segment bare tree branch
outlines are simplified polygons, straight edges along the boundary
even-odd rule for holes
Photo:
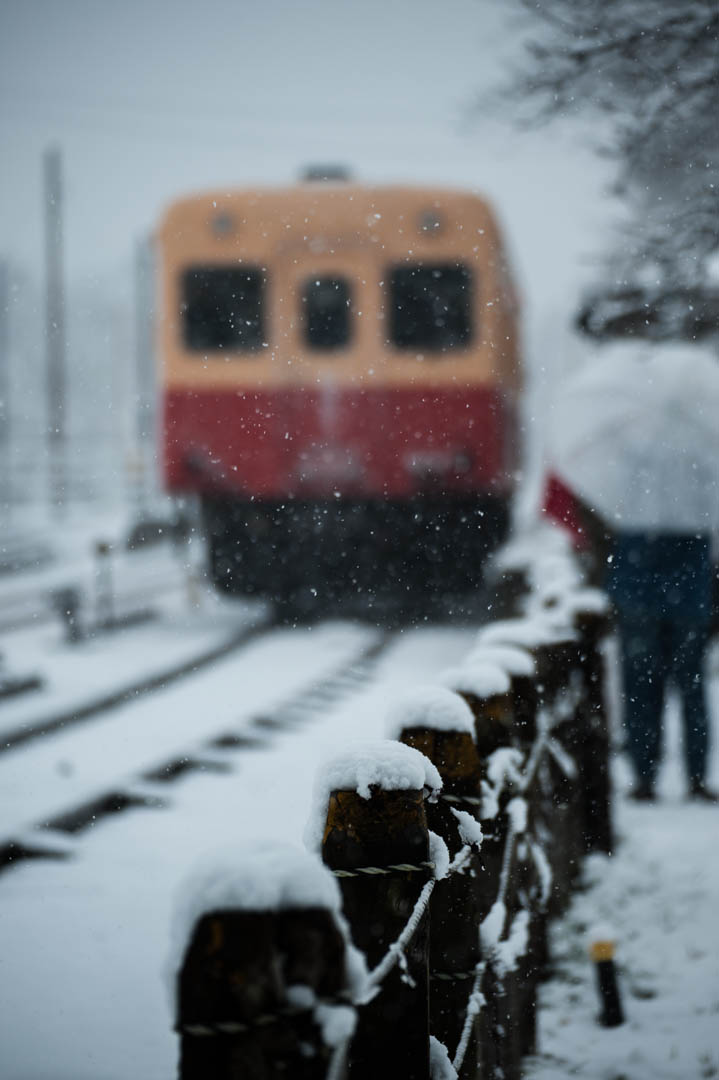
[[[530,17],[533,28],[525,43],[526,64],[502,91],[522,127],[544,123],[570,113],[604,116],[596,149],[617,162],[617,188],[634,212],[635,222],[629,253],[636,264],[650,258],[663,267],[663,272],[677,280],[700,277],[707,258],[719,248],[717,197],[719,182],[719,5],[713,0],[513,0]]]

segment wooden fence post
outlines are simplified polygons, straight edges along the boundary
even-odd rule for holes
[[[520,1080],[522,1056],[535,1050],[536,984],[546,958],[546,902],[552,870],[551,915],[564,909],[584,851],[611,850],[607,728],[600,639],[607,625],[598,601],[553,565],[558,580],[527,601],[528,616],[491,624],[481,631],[470,661],[440,676],[443,686],[415,688],[391,720],[401,741],[360,744],[321,769],[315,804],[314,846],[334,875],[310,856],[290,850],[283,859],[256,852],[218,889],[216,874],[190,904],[179,967],[177,1020],[181,1080],[327,1080],[430,1079],[430,1031],[453,1053],[461,1080],[491,1077]],[[339,903],[372,970],[350,994],[347,957],[348,939]],[[451,860],[462,851],[463,871],[434,876],[430,859],[445,849],[430,839],[429,828],[445,842]],[[487,1002],[476,1017],[467,1004],[478,977]],[[266,874],[262,888],[247,888],[255,872]]]
[[[580,608],[576,618],[580,636],[580,663],[584,678],[584,745],[580,765],[583,791],[584,845],[585,852],[598,851],[611,854],[614,846],[611,812],[611,784],[609,770],[610,742],[604,680],[605,674],[600,642],[609,630],[609,616],[599,611],[585,611]]]
[[[581,814],[583,819],[582,846],[584,851],[612,852],[613,838],[610,812],[609,739],[604,693],[604,676],[600,642],[608,627],[608,600],[599,589],[583,587],[581,573],[565,537],[556,533],[545,548],[531,553],[527,550],[512,563],[514,570],[523,570],[529,589],[529,597],[525,602],[526,608],[536,614],[562,619],[579,631],[578,662],[584,683],[584,694],[580,706],[574,747],[580,772]]]
[[[530,838],[519,838],[514,855],[515,886],[508,897],[508,918],[518,914],[517,897],[521,895],[532,905],[527,951],[518,964],[515,992],[518,997],[519,1052],[522,1056],[536,1051],[536,987],[548,965],[547,919],[546,907],[550,883],[547,878],[546,864],[542,863],[543,875],[538,868],[538,861],[542,856],[541,844],[536,837],[538,818],[539,789],[536,779],[524,794],[527,805],[527,832]],[[505,668],[511,679],[510,691],[512,720],[510,743],[520,749],[526,762],[537,734],[537,713],[539,696],[536,683],[536,661],[526,645],[491,643],[486,645],[478,644],[470,656],[475,663],[497,662]],[[489,740],[487,750],[494,743]]]
[[[570,899],[573,885],[579,873],[583,847],[579,757],[581,753],[581,683],[576,661],[576,644],[571,639],[537,647],[536,654],[540,687],[540,703],[552,725],[551,734],[552,751],[547,754],[543,770],[545,774],[544,823],[548,833],[547,854],[552,870],[552,890],[548,911],[552,917],[562,914]]]
[[[476,746],[480,770],[480,781],[487,781],[489,762],[496,751],[512,749],[514,742],[514,705],[511,692],[511,680],[506,671],[496,665],[479,662],[442,673],[440,680],[461,695],[470,707],[474,717]],[[486,1002],[481,1033],[481,1075],[501,1075],[507,1080],[519,1080],[523,1040],[519,992],[516,980],[511,974],[500,976],[491,953],[486,955],[487,962],[482,987]],[[478,917],[480,925],[492,912],[497,898],[505,862],[509,825],[506,809],[512,793],[506,789],[490,817],[480,813],[483,836],[481,855],[481,872],[476,879]],[[503,938],[508,928],[507,913],[511,902],[505,907],[501,925],[497,929],[497,939]],[[513,850],[510,854],[512,864],[517,858]]]
[[[336,1051],[323,1028],[330,1016],[350,1033],[354,1013],[347,1005],[346,939],[338,922],[339,890],[324,867],[304,852],[279,848],[268,858],[265,853],[252,853],[234,865],[215,867],[191,887],[192,894],[185,904],[192,913],[180,937],[186,942],[178,974],[176,1030],[180,1036],[179,1078],[186,1080],[284,1080],[288,1075],[299,1080],[324,1080]],[[268,903],[260,910],[256,901],[264,895]],[[295,882],[302,881],[300,894],[296,894]],[[337,1080],[344,1075],[338,1061]]]
[[[578,775],[571,775],[577,766],[572,756],[579,748],[578,720],[581,678],[577,664],[577,634],[560,614],[552,618],[548,612],[534,612],[531,617],[491,624],[480,632],[477,639],[481,645],[518,644],[530,649],[536,664],[536,706],[553,725],[552,734],[555,753],[546,755],[537,778],[537,784],[545,792],[544,809],[539,804],[537,811],[547,838],[547,854],[552,872],[552,890],[548,912],[555,916],[565,909],[576,876],[583,847],[581,832],[582,822]]]
[[[468,1009],[481,957],[478,929],[480,920],[479,896],[476,881],[481,872],[479,853],[480,765],[474,738],[474,720],[471,710],[461,696],[443,687],[417,687],[398,701],[390,718],[387,734],[420,751],[438,768],[443,786],[439,800],[426,805],[428,827],[445,842],[451,860],[464,848],[457,814],[466,819],[462,830],[466,836],[467,815],[477,822],[473,851],[467,851],[462,870],[438,881],[432,896],[430,928],[430,1031],[446,1047],[451,1058],[455,1055],[463,1038],[465,1022],[469,1023]],[[486,1015],[480,1014],[471,1022],[458,1071],[459,1077],[474,1080],[482,1063],[482,1045],[492,1041]]]
[[[379,993],[360,1007],[357,1029],[349,1049],[349,1075],[361,1079],[384,1076],[401,1077],[405,1080],[429,1080],[428,948],[429,932],[428,908],[420,906],[432,873],[424,800],[426,787],[438,790],[442,782],[430,762],[410,747],[388,741],[364,744],[327,764],[317,777],[321,786],[328,787],[326,821],[322,843],[322,859],[339,877],[344,909],[355,944],[366,955],[371,977],[386,968]],[[396,945],[399,938],[409,928],[411,933],[399,949]]]

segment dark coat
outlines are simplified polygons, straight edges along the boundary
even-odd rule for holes
[[[709,622],[712,610],[713,573],[708,536],[665,533],[632,533],[616,533],[607,570],[606,588],[618,612],[625,617],[667,618],[698,623]]]

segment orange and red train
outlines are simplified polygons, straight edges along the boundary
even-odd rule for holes
[[[169,208],[159,229],[159,342],[162,365],[164,472],[168,491],[201,498],[212,577],[220,589],[285,597],[332,582],[345,588],[370,589],[389,576],[410,586],[422,580],[476,579],[485,555],[505,534],[517,465],[518,441],[517,401],[521,375],[515,295],[503,243],[489,205],[474,194],[433,188],[371,187],[339,182],[309,182],[283,189],[220,191],[182,199]]]

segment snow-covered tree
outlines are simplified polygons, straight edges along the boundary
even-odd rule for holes
[[[597,148],[617,161],[616,193],[622,196],[630,212],[630,223],[614,256],[615,276],[666,288],[704,284],[719,249],[719,5],[715,0],[513,0],[530,15],[524,65],[514,76],[511,95],[521,119],[534,121],[572,114],[593,117]]]

